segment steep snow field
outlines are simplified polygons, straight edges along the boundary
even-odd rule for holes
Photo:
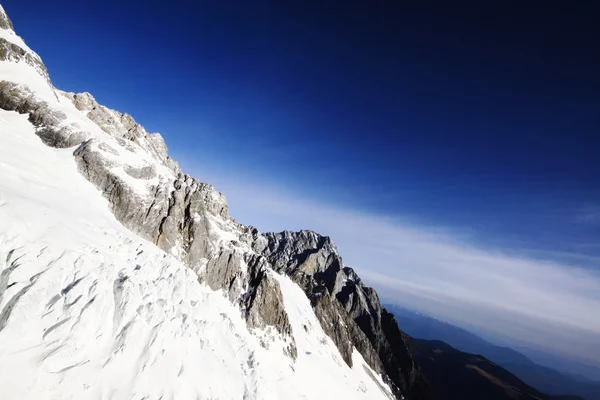
[[[77,172],[71,149],[59,150],[45,146],[36,135],[26,115],[0,110],[0,384],[3,399],[169,399],[251,399],[390,398],[389,390],[356,351],[352,370],[344,363],[332,342],[323,332],[302,290],[288,278],[278,275],[298,350],[298,358],[294,361],[282,352],[283,343],[270,343],[267,350],[260,342],[261,332],[250,333],[238,310],[219,292],[215,292],[199,282],[194,272],[150,243],[132,234],[117,222],[100,193]]]
[[[26,115],[0,109],[0,399],[199,399],[393,399],[389,389],[355,349],[352,369],[343,361],[334,343],[324,332],[303,290],[288,278],[269,270],[279,284],[298,354],[295,360],[283,352],[288,343],[272,331],[274,327],[250,331],[239,309],[222,293],[199,282],[197,273],[154,245],[126,229],[116,220],[102,194],[78,172],[73,153],[76,148],[58,149],[44,145]],[[31,57],[0,60],[0,80],[28,86],[27,96],[46,101],[51,109],[66,115],[60,123],[95,140],[87,145],[102,148],[114,161],[115,168],[152,166],[158,173],[156,179],[175,180],[174,172],[152,152],[155,140],[148,138],[142,147],[116,138],[110,133],[119,119],[129,120],[115,111],[103,109],[109,123],[101,127],[74,105],[71,95],[55,89],[48,80],[41,60],[12,30],[0,28],[0,38],[24,49]],[[215,246],[236,246],[237,251],[253,251],[247,246],[230,244],[239,239],[230,222],[213,215],[209,218]],[[139,181],[116,169],[122,179],[143,194],[151,181]],[[94,100],[85,93],[79,102]],[[0,17],[6,17],[0,5]]]

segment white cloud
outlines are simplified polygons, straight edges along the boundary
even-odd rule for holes
[[[390,300],[451,321],[579,357],[600,365],[600,274],[596,271],[550,261],[544,261],[523,257],[503,251],[477,248],[469,244],[465,237],[450,230],[421,227],[394,219],[341,208],[307,199],[312,198],[311,188],[297,187],[293,192],[256,182],[250,183],[240,176],[209,173],[202,179],[212,183],[227,196],[233,216],[241,222],[254,225],[262,231],[311,229],[332,237],[347,265],[354,267],[365,281],[375,287],[381,295]]]

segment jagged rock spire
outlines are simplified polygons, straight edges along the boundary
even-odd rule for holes
[[[1,4],[0,5],[0,28],[14,30],[14,28],[10,19]]]

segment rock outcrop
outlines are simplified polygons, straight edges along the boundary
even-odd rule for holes
[[[274,335],[283,340],[285,353],[293,360],[297,355],[293,332],[286,310],[277,274],[287,275],[304,290],[324,331],[335,343],[344,361],[351,366],[353,349],[357,349],[372,369],[385,377],[397,398],[429,399],[430,395],[411,353],[405,337],[393,317],[381,305],[375,290],[365,286],[351,268],[345,268],[332,240],[310,231],[271,233],[262,234],[255,229],[238,223],[230,215],[225,197],[212,186],[183,173],[177,163],[169,157],[167,146],[159,134],[149,133],[130,116],[100,105],[89,93],[67,93],[57,90],[51,85],[46,68],[36,54],[15,43],[0,40],[0,60],[23,64],[37,72],[48,84],[53,96],[41,99],[22,82],[0,81],[0,108],[26,114],[44,143],[57,148],[76,147],[73,154],[79,172],[102,192],[116,218],[126,227],[180,260],[196,272],[198,279],[215,290],[221,290],[230,301],[238,305],[249,329],[257,331],[267,347]],[[12,23],[0,8],[0,29],[12,29]]]
[[[14,28],[12,22],[6,13],[3,7],[0,4],[0,27],[1,29],[10,30],[14,30]]]
[[[345,267],[331,239],[311,231],[287,232],[257,235],[253,248],[267,257],[276,271],[287,274],[304,289],[312,304],[323,328],[336,344],[345,361],[350,365],[352,347],[356,348],[373,369],[388,376],[390,385],[395,391],[397,397],[405,395],[411,398],[431,398],[429,390],[410,351],[405,335],[399,328],[396,319],[383,308],[374,289],[364,285],[358,276],[351,268]]]
[[[58,148],[77,147],[73,154],[79,172],[98,188],[107,200],[114,215],[123,225],[185,263],[197,272],[199,280],[204,281],[214,290],[223,290],[231,301],[239,305],[251,329],[272,331],[284,340],[286,353],[294,359],[296,352],[293,336],[284,306],[280,287],[269,266],[262,257],[245,257],[248,245],[238,242],[246,228],[231,219],[225,197],[211,185],[184,174],[177,163],[168,156],[168,149],[160,134],[148,132],[129,115],[101,106],[88,92],[79,94],[63,92],[53,87],[49,80],[46,68],[29,61],[41,59],[26,47],[13,32],[11,36],[17,43],[9,43],[2,60],[32,69],[46,82],[51,96],[41,97],[24,82],[0,81],[0,108],[28,115],[38,135],[46,145]],[[8,17],[2,12],[3,25],[8,27]],[[69,115],[64,112],[66,103],[70,104]],[[265,347],[270,342],[265,339]]]
[[[46,145],[58,148],[65,148],[72,147],[79,144],[86,138],[88,134],[80,129],[78,126],[66,123],[67,117],[65,113],[59,109],[54,108],[50,103],[35,96],[33,92],[26,86],[11,82],[4,81],[0,81],[0,108],[29,115],[29,120],[36,128],[36,133]]]
[[[0,61],[24,62],[34,68],[49,82],[50,80],[47,69],[39,57],[33,53],[27,51],[21,47],[3,38],[0,38]]]
[[[128,140],[118,136],[114,142],[92,139],[83,143],[75,150],[74,155],[79,171],[99,189],[108,201],[116,218],[128,228],[184,262],[197,273],[200,280],[207,283],[213,290],[223,290],[231,301],[238,304],[246,317],[249,328],[260,329],[271,326],[288,343],[287,352],[293,358],[296,354],[292,331],[286,315],[278,282],[269,274],[273,272],[265,258],[254,254],[245,255],[249,250],[246,245],[238,241],[246,228],[231,219],[224,196],[209,185],[181,173],[177,166],[173,172],[167,159],[160,154],[152,154],[156,159],[168,162],[161,166],[144,157],[143,147],[136,142],[141,137],[133,135]],[[131,164],[122,164],[127,158]]]
[[[45,65],[39,56],[28,48],[21,39],[16,36],[12,22],[0,4],[0,29],[1,29],[8,33],[8,37],[14,37],[17,43],[14,42],[4,37],[0,37],[0,61],[22,62],[33,68],[46,82],[50,84],[50,78],[47,69]]]
[[[168,148],[162,136],[158,133],[147,133],[143,126],[136,122],[131,115],[113,110],[99,104],[90,93],[80,93],[60,92],[65,96],[72,101],[77,109],[85,113],[87,117],[98,125],[103,131],[112,136],[134,142],[145,151],[174,171],[178,171],[178,166],[176,162],[168,156]]]

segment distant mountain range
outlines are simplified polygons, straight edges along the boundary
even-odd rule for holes
[[[572,377],[580,381],[593,381],[600,382],[600,368],[586,364],[544,351],[522,345],[515,343],[513,343],[508,346],[525,355],[535,363],[544,366],[555,369],[564,374]],[[503,343],[505,342],[501,339],[496,343]],[[489,339],[493,342],[496,340]]]
[[[576,373],[568,374],[536,363],[520,352],[508,347],[494,345],[473,333],[443,321],[394,305],[385,305],[386,309],[395,316],[401,329],[409,335],[419,340],[412,343],[421,355],[417,358],[427,377],[428,362],[435,358],[439,364],[449,365],[453,363],[458,364],[475,355],[481,355],[515,375],[525,383],[544,393],[556,396],[568,394],[580,396],[586,400],[600,400],[600,383],[582,377],[578,377]],[[493,367],[479,360],[487,369],[488,373]],[[480,365],[471,363],[479,358],[473,358],[470,365]],[[457,354],[461,352],[465,352],[470,354]],[[439,349],[436,353],[433,349]],[[453,347],[454,352],[450,351]]]
[[[481,400],[505,400],[509,399],[526,400],[580,400],[583,398],[576,396],[551,396],[543,393],[529,385],[504,368],[480,355],[476,355],[460,351],[441,341],[433,341],[413,339],[408,342],[423,374],[432,388],[437,400]]]

